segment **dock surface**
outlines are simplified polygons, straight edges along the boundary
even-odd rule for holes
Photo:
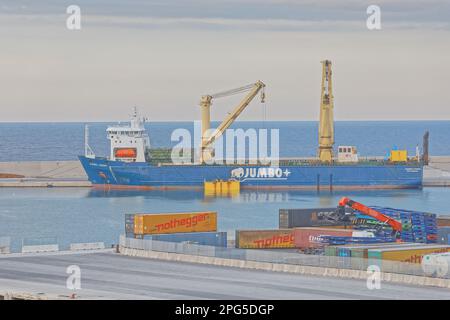
[[[66,288],[66,268],[72,264],[81,267],[81,290],[76,291],[78,299],[450,299],[450,290],[430,287],[419,287],[381,282],[381,290],[367,290],[366,281],[311,276],[283,273],[242,269],[156,260],[124,256],[107,250],[93,253],[63,253],[32,255],[0,255],[0,292],[24,292],[33,294],[42,293],[50,297],[63,299],[68,297],[74,292]]]

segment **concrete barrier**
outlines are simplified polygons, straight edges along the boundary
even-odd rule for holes
[[[10,252],[10,247],[8,246],[2,246],[4,247],[0,247],[0,254],[9,254]]]
[[[59,251],[59,247],[58,244],[51,244],[47,245],[27,245],[22,247],[22,253],[35,253],[50,252],[54,252]]]
[[[104,242],[95,242],[91,243],[76,243],[70,244],[70,250],[73,251],[88,250],[92,250],[105,249],[105,245]]]
[[[354,279],[367,280],[368,275],[366,271],[362,270],[358,270],[318,267],[310,266],[292,265],[273,263],[221,258],[189,255],[174,253],[143,250],[128,248],[121,246],[119,248],[120,253],[124,255],[162,260],[204,264],[215,265],[225,267],[232,267],[261,270],[279,272],[283,272],[340,278],[349,278]],[[387,273],[381,272],[381,281],[420,286],[429,286],[445,288],[450,288],[450,279],[446,279],[434,278],[401,274]]]

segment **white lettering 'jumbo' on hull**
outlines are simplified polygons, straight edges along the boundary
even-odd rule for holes
[[[237,179],[241,181],[250,180],[287,180],[291,172],[287,169],[283,170],[282,168],[267,167],[269,168],[263,167],[244,168],[236,168],[231,171],[231,178]]]

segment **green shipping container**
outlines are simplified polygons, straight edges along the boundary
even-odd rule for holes
[[[325,256],[337,256],[337,247],[335,246],[328,246],[327,248],[326,246],[324,252]]]

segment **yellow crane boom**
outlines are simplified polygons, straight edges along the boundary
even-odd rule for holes
[[[210,145],[224,133],[244,110],[265,85],[262,81],[257,81],[256,83],[230,90],[210,95],[202,96],[200,104],[202,115],[202,134],[200,156],[201,163],[204,163],[206,160],[211,158],[211,154]],[[237,94],[245,91],[249,91],[247,95],[241,100],[239,104],[235,107],[215,130],[211,135],[207,134],[210,127],[210,109],[213,99]],[[264,92],[262,90],[261,101],[264,102]]]
[[[320,112],[319,135],[319,139],[318,156],[320,161],[325,162],[331,162],[333,159],[334,131],[334,116],[333,118],[334,101],[332,89],[332,78],[331,61],[326,60],[321,62],[322,64],[322,76],[321,95]]]

